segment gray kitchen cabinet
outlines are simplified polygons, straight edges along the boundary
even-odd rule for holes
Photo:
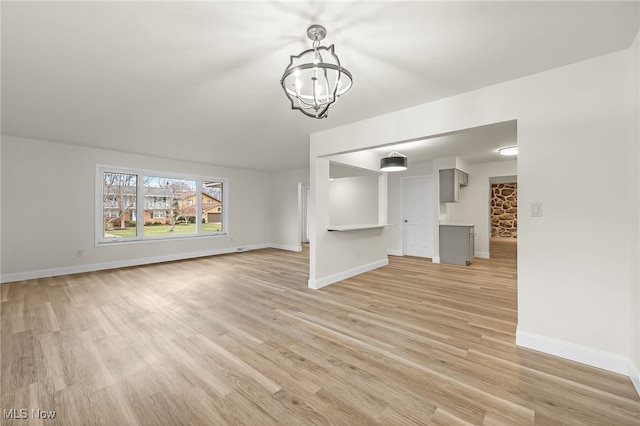
[[[446,263],[466,266],[470,264],[474,256],[475,234],[474,225],[462,224],[441,224],[439,227],[439,237],[440,263]]]
[[[458,169],[443,169],[439,171],[440,191],[440,203],[455,202],[459,202],[459,193],[460,187],[468,186],[468,174]]]

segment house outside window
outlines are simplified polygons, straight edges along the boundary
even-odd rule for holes
[[[103,166],[97,166],[96,177],[96,240],[97,244],[158,239],[226,235],[227,211],[223,208],[226,204],[227,179],[180,175],[172,173],[162,173]],[[137,211],[141,212],[138,218]]]

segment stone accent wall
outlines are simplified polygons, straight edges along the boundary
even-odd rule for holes
[[[517,183],[502,183],[491,185],[491,236],[498,237],[514,238],[517,237]]]

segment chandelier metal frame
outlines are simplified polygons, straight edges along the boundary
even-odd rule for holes
[[[285,70],[280,82],[285,93],[291,103],[292,109],[297,109],[307,116],[319,119],[327,117],[329,108],[333,107],[338,98],[349,90],[353,83],[352,75],[347,69],[341,66],[339,58],[335,53],[334,44],[328,47],[320,46],[320,41],[326,37],[326,30],[322,25],[313,24],[307,30],[307,37],[313,41],[312,48],[304,51],[297,55],[291,55],[289,64]]]

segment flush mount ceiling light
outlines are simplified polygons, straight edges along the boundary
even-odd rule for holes
[[[402,171],[407,169],[407,157],[399,153],[394,150],[387,156],[380,159],[380,170],[386,172]]]
[[[516,146],[509,146],[507,147],[499,148],[497,152],[501,155],[508,156],[514,156],[518,154],[518,147]]]
[[[281,83],[286,95],[291,102],[292,109],[298,109],[305,115],[316,118],[327,118],[328,109],[334,105],[338,97],[347,92],[352,87],[352,77],[350,72],[341,66],[338,56],[334,52],[334,44],[328,47],[320,46],[320,41],[326,37],[326,29],[320,25],[311,25],[307,31],[307,36],[313,41],[312,48],[297,55],[290,56],[290,62],[282,76]]]

